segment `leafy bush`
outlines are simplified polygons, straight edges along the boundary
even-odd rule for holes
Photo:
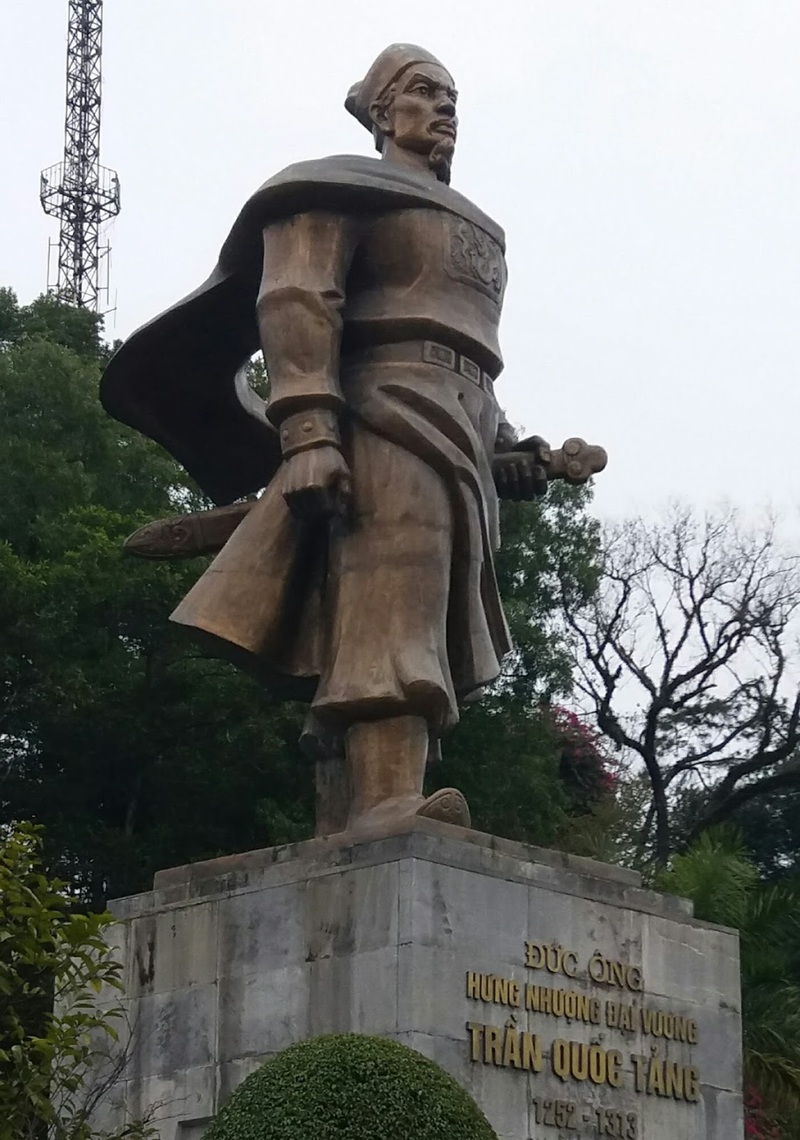
[[[738,928],[740,935],[742,982],[742,1008],[745,1099],[745,1137],[749,1140],[799,1140],[800,1136],[800,926],[800,883],[790,880],[775,885],[761,880],[757,868],[749,859],[736,829],[721,827],[704,832],[692,847],[672,859],[670,868],[657,879],[658,888],[692,899],[697,918]]]
[[[0,1140],[95,1140],[99,1135],[91,1125],[91,1113],[118,1074],[114,1069],[99,1086],[93,1079],[98,1062],[107,1058],[107,1046],[118,1038],[113,1024],[124,1012],[118,1005],[108,1005],[108,996],[121,989],[120,968],[102,934],[112,916],[83,913],[75,908],[62,883],[49,879],[41,870],[41,838],[38,829],[24,823],[0,835]],[[135,1121],[105,1140],[142,1140],[153,1133],[144,1123]]]
[[[243,1082],[229,1098],[206,1133],[206,1140],[339,1140],[496,1140],[496,1135],[473,1100],[442,1068],[407,1046],[377,1037],[352,1034],[320,1037],[291,1046],[267,1062]]]

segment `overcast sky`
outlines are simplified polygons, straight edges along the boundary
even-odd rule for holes
[[[120,172],[123,211],[111,228],[113,315],[107,333],[122,337],[205,279],[237,210],[255,187],[290,161],[334,153],[371,153],[371,138],[342,108],[345,92],[387,43],[407,39],[435,51],[456,77],[461,125],[452,183],[506,228],[510,276],[502,330],[506,367],[497,392],[512,421],[557,443],[573,433],[607,446],[611,462],[597,484],[596,506],[603,515],[652,510],[672,495],[710,506],[724,496],[755,511],[771,499],[796,524],[800,502],[800,3],[796,0],[408,0],[394,6],[355,0],[266,3],[261,0],[105,0],[102,161]],[[57,222],[44,216],[38,202],[38,171],[62,158],[67,0],[4,0],[0,54],[0,278],[27,303],[46,286],[47,237],[57,237]]]

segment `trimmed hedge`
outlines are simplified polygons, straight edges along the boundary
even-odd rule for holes
[[[230,1096],[207,1131],[203,1140],[497,1140],[496,1135],[475,1102],[446,1071],[409,1047],[387,1039],[357,1034],[322,1036],[289,1047],[251,1074]]]

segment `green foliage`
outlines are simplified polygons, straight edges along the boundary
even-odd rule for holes
[[[745,803],[733,813],[732,820],[742,835],[743,843],[765,877],[775,881],[800,875],[800,796],[796,788],[790,788],[757,798]]]
[[[279,701],[230,666],[205,657],[179,639],[167,616],[203,570],[203,561],[153,563],[127,558],[120,547],[124,537],[146,521],[207,505],[195,486],[163,450],[108,418],[96,396],[104,356],[95,315],[43,298],[21,308],[10,290],[0,290],[0,554],[0,824],[28,818],[45,826],[48,859],[94,909],[103,909],[106,899],[148,888],[158,868],[299,839],[313,834],[313,770],[296,747],[305,710]],[[431,783],[463,786],[479,827],[538,843],[550,843],[575,810],[560,771],[560,746],[539,706],[569,689],[571,662],[559,624],[560,591],[584,598],[596,582],[597,529],[586,513],[589,492],[554,486],[542,504],[503,504],[504,543],[497,569],[517,648],[498,686],[465,712],[461,727],[444,741],[445,760],[431,770]]]
[[[563,631],[563,597],[576,606],[585,602],[596,591],[600,572],[599,524],[586,513],[591,500],[591,488],[554,482],[543,500],[531,503],[501,502],[502,546],[496,557],[497,578],[515,649],[506,663],[500,689],[533,702],[541,700],[548,702],[571,691],[574,656]]]
[[[20,307],[12,289],[0,288],[0,345],[8,346],[38,339],[66,348],[83,359],[94,360],[105,358],[109,353],[101,338],[103,322],[103,317],[89,310],[68,305],[49,294],[40,296],[27,306]]]
[[[106,899],[146,888],[159,867],[297,838],[312,831],[313,798],[310,769],[296,751],[303,712],[272,700],[244,676],[181,643],[168,624],[168,615],[201,571],[199,562],[154,564],[126,558],[121,545],[125,536],[150,519],[205,506],[202,496],[164,451],[109,418],[96,398],[102,359],[94,350],[95,316],[45,298],[23,309],[6,290],[0,296],[0,436],[0,592],[0,824],[28,818],[46,825],[47,858],[95,909],[103,909]]]
[[[496,1140],[495,1133],[468,1094],[440,1067],[405,1045],[379,1038],[353,1034],[321,1037],[289,1047],[258,1069],[232,1094],[206,1133],[205,1140],[345,1140],[472,1140]]]
[[[460,725],[443,741],[443,758],[428,770],[427,791],[454,785],[464,793],[470,805],[473,825],[476,829],[525,842],[547,845],[553,843],[568,817],[569,799],[559,773],[560,743],[545,712],[519,696],[507,692],[485,696],[480,703],[469,705],[463,710]]]
[[[502,502],[501,506],[502,547],[496,561],[498,582],[515,647],[505,664],[501,680],[480,701],[465,706],[459,726],[443,740],[443,759],[429,771],[429,790],[450,785],[458,786],[469,800],[475,828],[523,841],[544,845],[558,842],[569,820],[584,813],[591,805],[576,794],[576,767],[562,762],[567,732],[552,719],[551,700],[570,692],[573,662],[560,626],[560,592],[584,601],[596,587],[598,572],[598,535],[596,522],[585,513],[592,493],[587,489],[554,483],[544,501],[531,503]]]
[[[742,1005],[745,1083],[758,1094],[750,1098],[780,1122],[785,1139],[800,1137],[800,883],[787,881],[778,885],[762,882],[735,829],[716,828],[704,833],[690,850],[673,858],[671,865],[657,880],[660,888],[692,899],[698,918],[740,929],[742,984]]]
[[[766,877],[778,881],[787,876],[800,877],[800,796],[795,788],[745,804],[732,818],[742,833],[746,846]]]
[[[645,775],[620,769],[615,774],[613,790],[597,799],[585,813],[567,816],[552,845],[560,849],[607,863],[615,864],[637,870],[647,878],[652,874],[652,866],[641,846],[642,823],[651,799],[651,787]]]
[[[120,969],[102,935],[111,919],[110,915],[86,914],[74,909],[62,883],[50,880],[41,872],[41,842],[36,830],[27,825],[8,831],[0,843],[0,1140],[36,1140],[45,1134],[56,1140],[94,1140],[96,1136],[87,1116],[100,1091],[87,1087],[87,1076],[117,1033],[115,1027],[124,1013],[112,995],[121,989]],[[136,1124],[117,1134],[117,1139],[148,1136],[148,1128]]]
[[[704,833],[692,848],[674,858],[670,867],[658,880],[661,889],[692,900],[697,918],[740,929],[744,929],[759,879],[757,869],[746,857],[730,832],[722,829]]]
[[[27,332],[0,353],[0,484],[4,488],[0,514],[0,539],[10,545],[16,554],[31,561],[62,556],[71,541],[75,524],[85,532],[87,521],[71,515],[94,506],[110,513],[109,520],[93,517],[96,530],[110,520],[127,526],[129,519],[176,506],[181,499],[203,501],[185,482],[174,464],[161,451],[138,434],[111,423],[97,399],[100,358],[84,356],[44,334]],[[84,317],[92,315],[48,300],[46,308]],[[17,321],[27,322],[26,309],[16,313]],[[80,342],[80,337],[66,331],[65,339]]]

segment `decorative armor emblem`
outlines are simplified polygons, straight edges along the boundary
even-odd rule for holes
[[[505,264],[501,248],[488,234],[467,220],[448,215],[444,218],[447,234],[445,245],[445,268],[450,277],[479,289],[497,303],[501,301],[505,284]]]

